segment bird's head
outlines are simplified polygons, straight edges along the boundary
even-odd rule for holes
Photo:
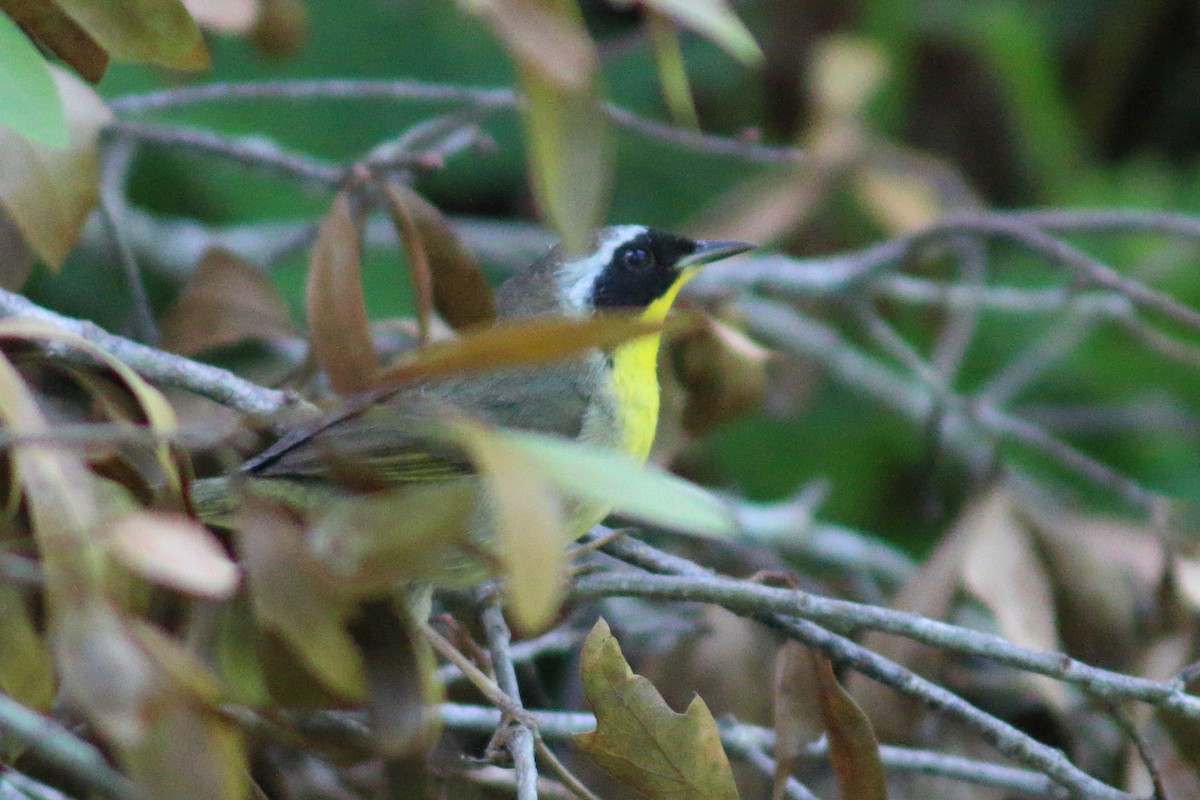
[[[561,262],[555,275],[561,294],[561,300],[569,309],[578,313],[614,310],[641,310],[646,319],[659,322],[665,317],[683,284],[706,264],[753,249],[753,245],[739,241],[696,240],[641,225],[624,225],[604,229],[599,232],[595,246],[590,252]]]

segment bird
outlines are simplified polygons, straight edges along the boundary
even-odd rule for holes
[[[423,382],[377,394],[385,400],[354,398],[312,423],[297,427],[242,464],[236,482],[246,483],[286,503],[321,509],[345,492],[336,485],[350,471],[377,488],[449,486],[474,472],[469,457],[459,445],[429,436],[428,421],[456,411],[489,425],[559,436],[622,452],[638,462],[646,462],[655,438],[660,398],[657,363],[662,332],[639,336],[605,352],[598,349],[552,364],[473,373]],[[621,225],[598,230],[590,249],[572,256],[559,244],[502,283],[494,294],[498,322],[550,316],[584,318],[615,311],[634,312],[650,324],[664,321],[684,284],[707,264],[748,251],[754,246],[740,241],[694,239],[643,225]],[[197,480],[192,487],[193,504],[202,520],[228,524],[238,507],[237,493],[228,479]],[[578,507],[571,514],[572,539],[583,534],[607,513],[607,509]]]

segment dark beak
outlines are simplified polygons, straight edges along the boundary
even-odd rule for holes
[[[695,250],[690,254],[682,258],[677,264],[679,268],[703,265],[745,252],[755,248],[753,244],[737,241],[715,240],[697,240]]]

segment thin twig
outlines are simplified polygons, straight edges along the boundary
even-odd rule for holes
[[[533,718],[523,708],[516,704],[500,686],[477,667],[449,641],[425,622],[417,622],[418,629],[441,655],[459,668],[465,676],[483,695],[486,699],[514,719],[529,727],[534,727]]]
[[[121,139],[164,147],[177,151],[190,151],[229,159],[244,166],[270,171],[283,176],[311,183],[327,189],[336,187],[342,183],[346,175],[345,169],[312,156],[287,150],[270,140],[261,137],[230,139],[211,132],[128,121],[115,121],[105,130],[109,135]]]
[[[130,800],[137,797],[136,787],[123,775],[115,770],[93,746],[78,738],[55,720],[27,708],[6,695],[0,693],[0,732],[13,736],[48,762],[66,771],[90,789],[115,800]]]
[[[481,592],[480,596],[484,598],[480,614],[488,644],[490,657],[496,676],[496,682],[515,708],[523,709],[514,665],[510,650],[511,635],[500,606],[490,592],[486,595]],[[506,746],[512,757],[516,775],[518,800],[537,800],[537,771],[534,748],[534,734],[530,728],[516,721],[506,736]]]
[[[393,81],[332,79],[312,81],[288,81],[234,84],[220,83],[121,97],[110,101],[110,107],[119,114],[135,114],[183,107],[199,103],[239,100],[373,100],[447,102],[473,105],[486,109],[516,107],[521,100],[511,89],[470,87],[405,80]],[[796,148],[765,145],[741,139],[712,135],[642,117],[620,106],[604,104],[604,111],[616,125],[693,152],[737,158],[758,163],[796,162],[803,158],[803,152]]]
[[[131,164],[137,149],[136,142],[107,136],[102,138],[99,150],[100,170],[98,193],[98,211],[117,252],[124,273],[132,304],[132,325],[134,338],[146,344],[157,344],[158,330],[136,257],[124,228],[124,218],[127,210],[126,187]]]

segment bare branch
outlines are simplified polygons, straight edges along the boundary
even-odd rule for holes
[[[147,379],[160,384],[190,391],[243,413],[263,417],[275,415],[285,411],[301,409],[307,405],[295,393],[269,389],[247,381],[228,371],[156,349],[109,333],[91,322],[67,317],[38,306],[20,295],[0,290],[0,318],[17,317],[39,320],[79,336],[107,350]]]
[[[952,692],[865,648],[808,620],[779,615],[760,607],[742,615],[758,620],[819,652],[835,663],[850,668],[936,711],[955,717],[977,731],[982,738],[1003,754],[1028,767],[1044,773],[1077,797],[1110,800],[1133,800],[1133,796],[1091,777],[1073,765],[1062,752],[1038,742],[1007,723],[977,708]],[[626,535],[611,542],[603,549],[614,557],[656,573],[695,578],[709,578],[712,573],[688,560],[659,551]]]

